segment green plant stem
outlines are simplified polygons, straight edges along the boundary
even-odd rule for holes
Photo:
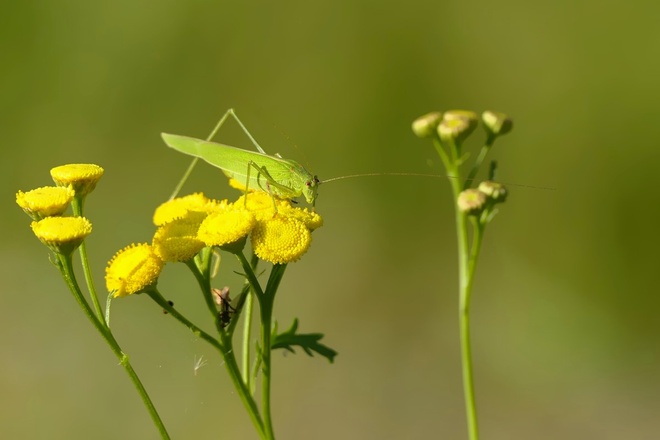
[[[251,394],[254,394],[255,388],[253,378],[256,378],[256,374],[253,375],[250,369],[250,352],[254,297],[255,293],[251,288],[251,284],[250,279],[246,277],[245,283],[238,303],[236,307],[237,313],[241,313],[244,307],[245,309],[243,331],[242,367],[243,377],[244,381],[250,390]],[[249,262],[250,271],[253,275],[257,268],[259,261],[258,257],[253,253],[250,263]],[[232,333],[236,322],[229,326]]]
[[[168,303],[156,289],[152,288],[146,292],[155,302],[172,316],[189,329],[196,335],[204,340],[218,350],[224,360],[224,364],[233,383],[254,425],[262,439],[269,439],[272,437],[267,436],[264,427],[264,423],[259,413],[256,403],[252,397],[246,385],[242,380],[240,371],[234,355],[232,342],[230,337],[223,332],[220,333],[221,341],[217,340],[192,323]]]
[[[264,420],[264,426],[267,438],[271,439],[275,438],[272,424],[270,390],[271,392],[271,378],[272,374],[271,357],[271,348],[272,314],[275,295],[286,269],[287,265],[274,264],[271,271],[266,287],[265,291],[262,289],[250,264],[242,253],[236,253],[243,268],[246,276],[259,303],[261,323],[260,327],[261,339],[261,351],[259,359],[261,365],[262,379],[262,412]]]
[[[481,241],[480,233],[476,254],[470,255],[467,222],[467,215],[458,209],[457,203],[458,197],[463,188],[461,184],[459,163],[455,160],[449,163],[448,171],[456,178],[449,178],[454,198],[458,246],[459,286],[459,323],[461,346],[461,359],[464,395],[469,440],[478,440],[479,436],[473,373],[470,332],[470,315],[469,317],[471,293],[474,271],[478,255],[478,251]],[[457,159],[457,154],[452,154],[453,159]],[[451,145],[453,152],[456,146]]]
[[[71,255],[57,255],[61,265],[62,275],[67,285],[84,313],[109,346],[124,368],[141,398],[161,436],[164,439],[171,439],[153,403],[135,371],[130,363],[128,356],[124,353],[112,334],[110,329],[106,326],[103,317],[96,317],[83,295],[80,289],[74,274]]]
[[[481,149],[466,179],[464,184],[463,189],[469,188],[471,184],[474,180],[482,164],[490,149],[496,140],[496,136],[489,134],[484,145]]]
[[[259,298],[263,297],[264,293],[260,285],[252,267],[250,263],[242,252],[239,252],[235,254],[239,260],[249,283],[252,289],[254,294]]]
[[[244,318],[243,329],[242,354],[242,366],[243,380],[251,391],[253,390],[252,383],[252,376],[250,370],[250,356],[251,332],[253,309],[253,303],[254,299],[253,292],[249,291],[248,290],[243,313]]]
[[[211,263],[209,259],[205,258],[200,262],[200,266],[197,265],[194,260],[190,260],[185,263],[195,277],[203,294],[206,306],[214,321],[217,321],[217,311],[214,299],[213,299],[211,291],[210,280],[208,276],[207,266]]]
[[[109,325],[109,319],[106,321],[97,295],[89,263],[86,247],[86,240],[82,242],[79,248],[83,270],[84,275],[96,315],[100,321],[104,323],[105,327]],[[75,196],[72,202],[72,209],[74,216],[83,217],[83,212],[84,196]]]
[[[262,410],[264,417],[265,428],[274,440],[274,433],[272,424],[271,407],[271,385],[272,371],[271,354],[272,315],[275,296],[282,278],[287,267],[287,265],[274,264],[271,271],[264,294],[260,302],[261,320],[262,358]]]

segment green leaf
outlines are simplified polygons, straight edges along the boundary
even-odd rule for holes
[[[289,330],[277,335],[277,326],[275,326],[271,344],[272,349],[280,348],[295,353],[294,347],[298,346],[304,350],[309,356],[313,356],[314,352],[328,359],[331,364],[338,353],[329,347],[318,342],[325,336],[320,333],[300,334],[296,333],[298,325],[298,319],[296,318]]]

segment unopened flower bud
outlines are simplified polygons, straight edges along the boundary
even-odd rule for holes
[[[477,125],[479,120],[477,113],[467,110],[451,110],[444,113],[443,118],[444,120],[448,120],[463,119],[468,121],[472,125]]]
[[[492,181],[483,181],[478,185],[478,190],[483,193],[491,200],[495,203],[501,203],[505,202],[508,192],[504,185],[500,183]]]
[[[438,112],[432,112],[427,114],[416,119],[412,124],[412,130],[418,137],[423,138],[429,137],[433,135],[439,124],[442,119],[442,113]]]
[[[458,208],[460,211],[470,215],[477,215],[481,213],[487,202],[487,195],[477,189],[472,188],[464,190],[459,194],[457,202]]]
[[[462,142],[465,139],[473,132],[476,125],[472,125],[467,119],[449,119],[451,120],[444,119],[438,126],[437,130],[441,140],[446,141]]]
[[[513,127],[513,121],[506,114],[497,112],[489,111],[485,111],[482,115],[482,119],[484,126],[489,133],[495,136],[500,136],[505,134],[509,132]]]

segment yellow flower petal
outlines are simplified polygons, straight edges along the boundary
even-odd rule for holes
[[[53,179],[58,186],[71,186],[78,196],[84,196],[93,191],[104,172],[103,168],[94,164],[69,164],[52,168],[50,172]]]
[[[204,246],[203,242],[197,238],[197,234],[200,224],[196,222],[192,222],[184,220],[176,220],[158,228],[154,236],[152,245],[156,254],[165,262],[178,262],[187,261],[194,257]]]
[[[57,253],[65,254],[69,254],[75,250],[92,231],[92,225],[85,217],[48,217],[38,221],[32,222],[31,227],[34,233],[40,241]]]
[[[121,297],[142,291],[146,288],[155,284],[162,270],[164,263],[155,253],[152,247],[147,244],[133,244],[120,251],[110,260],[106,269],[106,285],[109,292],[112,292],[114,297]]]
[[[268,220],[259,221],[253,230],[251,236],[252,244],[255,254],[264,260],[276,264],[284,264],[298,260],[309,248],[311,244],[311,233],[304,223],[296,218],[278,215]]]
[[[38,220],[45,217],[62,215],[66,210],[75,194],[72,188],[66,187],[49,187],[35,189],[27,192],[18,191],[16,195],[16,203],[29,215],[34,219]]]

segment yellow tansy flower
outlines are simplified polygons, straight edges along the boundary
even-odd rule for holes
[[[281,199],[262,191],[256,191],[244,195],[240,197],[234,202],[234,206],[243,207],[253,213],[253,214],[258,221],[272,218],[275,214],[275,206],[277,206],[277,210],[286,209],[291,207],[290,201],[285,199]]]
[[[293,207],[289,205],[288,208],[283,208],[281,211],[284,216],[291,217],[295,218],[304,223],[307,228],[311,231],[315,230],[323,225],[323,220],[321,216],[317,213],[313,211],[309,211],[307,208],[303,208]]]
[[[92,231],[92,225],[85,217],[48,217],[38,221],[32,222],[31,227],[34,233],[39,240],[55,252],[68,255],[74,251]]]
[[[250,233],[255,224],[255,216],[248,210],[241,208],[242,206],[235,203],[232,208],[210,214],[202,223],[198,232],[198,238],[209,246],[221,246],[236,242],[245,237]]]
[[[192,222],[184,220],[176,220],[158,228],[153,238],[152,245],[156,254],[165,262],[178,262],[187,261],[194,257],[204,246],[204,242],[197,238],[197,234],[200,224],[196,222]]]
[[[281,215],[278,215],[268,220],[258,222],[251,234],[252,246],[255,253],[258,257],[266,261],[276,264],[284,264],[298,260],[309,248],[311,244],[311,234],[309,230],[302,221],[295,218]]]
[[[84,196],[93,191],[97,183],[103,175],[104,171],[102,167],[94,164],[69,164],[52,168],[50,172],[53,179],[58,186],[71,186],[78,196]]]
[[[195,193],[190,195],[173,199],[162,204],[156,209],[153,217],[153,221],[156,226],[161,226],[176,219],[180,219],[185,217],[191,220],[195,219],[201,222],[208,213],[222,209],[227,205],[226,201],[217,202],[204,196],[203,193]]]
[[[113,297],[122,297],[139,292],[156,283],[163,267],[164,263],[156,254],[151,246],[147,244],[133,244],[120,251],[110,260],[106,269],[106,284],[108,291],[113,293]]]
[[[75,194],[72,188],[66,187],[44,187],[25,192],[19,191],[16,195],[16,203],[29,215],[35,220],[38,220],[45,217],[56,216],[62,215],[66,210]]]

